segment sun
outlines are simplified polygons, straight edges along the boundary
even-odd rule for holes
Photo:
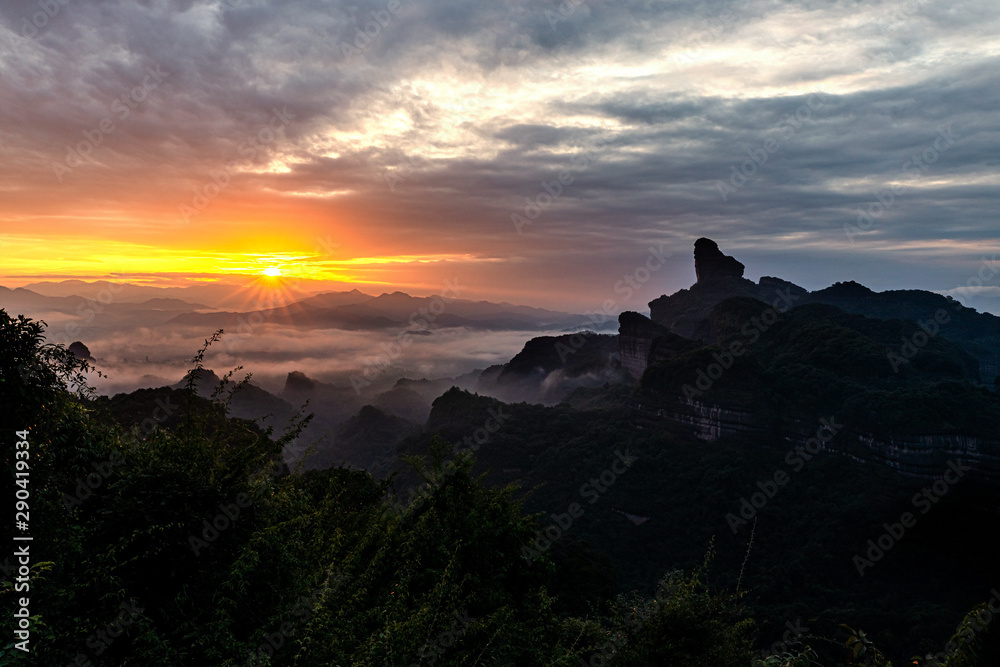
[[[263,275],[271,277],[279,277],[281,274],[281,270],[277,268],[268,268],[263,271]]]

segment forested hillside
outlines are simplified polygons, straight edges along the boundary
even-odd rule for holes
[[[966,612],[978,611],[991,594],[968,585],[993,565],[982,531],[956,535],[981,518],[959,504],[922,522],[909,543],[941,540],[931,562],[916,562],[904,543],[860,581],[850,569],[857,536],[879,535],[865,517],[873,501],[862,492],[867,484],[886,485],[877,503],[900,506],[914,489],[887,473],[871,476],[845,460],[818,460],[745,526],[730,532],[726,516],[784,454],[762,444],[693,449],[683,433],[637,428],[628,420],[622,388],[584,389],[560,406],[509,405],[452,389],[437,400],[424,433],[403,441],[410,470],[385,480],[342,467],[301,473],[282,464],[281,451],[309,418],[300,414],[280,433],[227,414],[227,398],[244,384],[226,375],[212,399],[198,398],[193,381],[179,391],[129,396],[131,407],[94,397],[85,384],[88,363],[44,341],[41,324],[0,311],[5,466],[30,471],[30,481],[5,493],[26,487],[30,514],[29,576],[21,576],[13,559],[5,560],[4,608],[31,614],[18,638],[20,619],[4,614],[1,664],[50,665],[725,665],[888,664],[879,646],[899,665],[915,653],[940,652],[943,665],[975,664],[972,649],[991,633],[986,615],[967,617],[969,631],[953,636]],[[837,627],[838,623],[882,630],[881,635]],[[192,359],[193,371],[202,367],[204,348]],[[146,405],[155,423],[139,419]],[[918,574],[929,563],[939,575]],[[891,654],[888,645],[909,647]]]

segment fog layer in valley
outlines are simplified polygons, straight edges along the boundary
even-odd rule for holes
[[[461,328],[440,329],[426,334],[382,331],[302,330],[264,324],[250,335],[227,334],[209,348],[203,364],[221,375],[237,366],[252,374],[254,383],[273,393],[280,393],[290,372],[299,371],[314,379],[331,384],[351,386],[351,376],[378,385],[401,377],[434,379],[455,376],[506,362],[522,348],[526,340],[544,333],[535,331],[472,331]],[[178,382],[191,367],[191,358],[213,332],[190,327],[158,327],[108,332],[85,342],[95,359],[95,365],[108,377],[91,379],[100,393],[108,394]]]

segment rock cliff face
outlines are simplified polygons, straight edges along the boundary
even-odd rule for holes
[[[649,397],[637,401],[633,406],[640,422],[653,423],[664,420],[688,426],[696,437],[707,442],[713,442],[724,435],[745,434],[765,435],[766,431],[757,421],[752,413],[696,400],[681,400],[661,403]]]
[[[925,478],[940,477],[948,465],[949,460],[960,461],[974,469],[969,475],[1000,485],[1000,441],[970,436],[947,434],[934,434],[880,438],[867,434],[856,434],[856,440],[869,453],[869,460],[886,465],[902,473]]]
[[[639,380],[649,364],[669,359],[697,346],[696,342],[671,333],[667,328],[638,313],[632,312],[623,312],[619,318],[619,330],[618,343],[622,366],[632,379]]]
[[[1000,487],[1000,440],[953,434],[933,434],[881,437],[847,428],[822,447],[823,451],[848,457],[860,462],[884,465],[905,475],[928,480],[939,478],[952,461],[970,467],[969,477]],[[637,422],[648,425],[666,421],[687,426],[696,437],[706,442],[713,442],[724,436],[747,435],[781,440],[788,448],[803,447],[815,435],[817,424],[802,420],[794,421],[777,434],[752,413],[702,401],[681,399],[663,402],[646,395],[633,404]]]
[[[640,378],[649,363],[651,348],[655,339],[668,332],[666,328],[637,313],[631,312],[624,312],[619,319],[619,350],[622,366],[634,380]]]

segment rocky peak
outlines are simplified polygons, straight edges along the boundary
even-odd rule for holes
[[[293,371],[288,374],[283,392],[310,392],[316,389],[318,385],[317,381],[310,378],[300,371]]]
[[[71,353],[79,359],[89,361],[93,361],[93,358],[89,350],[85,344],[80,341],[75,341],[69,345],[68,350]]]
[[[217,384],[221,382],[221,378],[211,369],[200,368],[202,369],[192,369],[186,373],[182,381],[174,386],[179,388],[184,386],[193,376],[194,380],[197,385],[210,384]]]
[[[699,238],[694,245],[694,257],[697,282],[689,289],[683,289],[670,296],[662,296],[650,302],[650,319],[675,334],[690,339],[699,338],[699,325],[711,312],[716,305],[729,298],[736,297],[749,297],[770,304],[782,293],[792,294],[797,299],[805,298],[807,291],[787,281],[771,277],[762,278],[759,284],[743,277],[745,267],[743,263],[723,253],[716,242],[707,238]]]
[[[716,242],[707,238],[700,238],[695,242],[694,253],[696,275],[698,284],[711,283],[728,277],[743,278],[745,266],[733,257],[723,254]]]

